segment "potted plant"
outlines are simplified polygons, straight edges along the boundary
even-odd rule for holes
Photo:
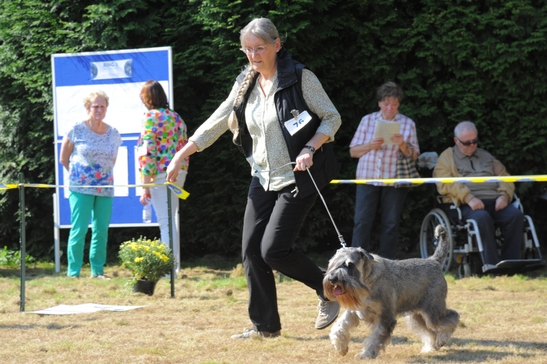
[[[122,265],[131,271],[133,275],[131,282],[133,285],[133,290],[137,292],[143,292],[152,295],[156,284],[159,279],[171,272],[174,267],[174,256],[170,248],[158,239],[154,240],[148,239],[143,236],[138,239],[124,242],[120,245],[119,256]]]

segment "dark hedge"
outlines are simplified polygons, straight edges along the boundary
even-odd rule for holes
[[[544,174],[546,154],[545,99],[547,92],[547,10],[543,1],[521,0],[474,1],[434,0],[246,1],[152,1],[104,0],[100,5],[93,1],[51,0],[5,0],[0,6],[0,182],[16,183],[18,173],[23,172],[28,182],[54,183],[53,123],[50,55],[54,53],[173,46],[175,108],[184,118],[191,134],[225,98],[246,58],[238,49],[239,30],[255,16],[270,17],[283,35],[287,49],[316,73],[342,116],[343,124],[335,142],[342,168],[340,178],[353,179],[357,161],[349,158],[348,145],[362,116],[378,109],[375,99],[376,87],[389,80],[402,84],[407,96],[400,111],[416,121],[421,151],[441,151],[452,145],[453,129],[458,121],[473,120],[479,128],[481,145],[502,160],[512,175]],[[214,253],[234,255],[239,253],[243,212],[250,175],[248,165],[231,143],[229,135],[224,135],[214,146],[192,157],[186,188],[193,196],[182,203],[182,257]],[[38,258],[51,259],[53,255],[52,199],[50,190],[34,189],[27,192],[28,252]],[[400,233],[400,253],[413,252],[417,246],[421,221],[434,204],[434,186],[423,185],[411,189],[405,206]],[[340,242],[319,198],[298,240],[298,248],[307,251],[335,251]],[[354,187],[346,184],[327,187],[323,193],[342,235],[350,242],[353,223]],[[18,194],[12,190],[0,193],[0,234],[3,246],[18,247]],[[537,198],[544,190],[544,183],[517,183],[517,191],[543,238],[547,221],[543,200]],[[155,229],[118,229],[110,229],[110,257],[114,260],[119,243],[145,233],[150,237],[160,235]],[[422,176],[430,176],[430,170],[420,170]]]

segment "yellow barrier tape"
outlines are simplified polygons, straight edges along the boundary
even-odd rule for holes
[[[0,190],[14,189],[19,187],[18,186],[17,184],[1,184],[0,182]]]
[[[99,187],[104,188],[129,187],[131,188],[138,187],[145,187],[162,186],[166,185],[176,194],[178,198],[185,200],[189,197],[190,193],[174,184],[169,182],[164,183],[166,184],[144,184],[136,185],[103,185],[99,186],[95,185],[88,185],[76,186],[78,187],[91,188],[95,188]],[[54,188],[58,187],[61,188],[70,187],[72,186],[46,184],[34,183],[12,184],[0,184],[0,190],[14,189],[20,186],[32,188]]]
[[[432,178],[422,178],[400,179],[374,179],[332,180],[330,184],[369,184],[378,183],[386,185],[392,185],[397,183],[408,184],[441,183],[456,183],[469,182],[474,183],[509,182],[547,182],[547,175],[533,175],[531,176],[503,176],[481,177],[454,177]]]
[[[454,177],[432,178],[393,179],[337,179],[330,182],[332,184],[382,184],[386,185],[403,184],[413,184],[417,185],[431,183],[461,183],[465,182],[478,183],[507,182],[547,182],[547,175],[536,175],[522,176],[502,176],[480,177]],[[128,187],[132,188],[137,187],[149,187],[167,185],[179,198],[184,200],[188,198],[190,193],[174,184],[167,181],[165,184],[146,184],[124,185],[109,185],[99,186],[103,188]],[[23,184],[0,184],[0,190],[15,189],[21,185],[25,187],[36,188],[53,188],[57,187],[61,188],[70,187],[70,186],[33,183]],[[90,188],[97,187],[96,185],[83,185],[77,187],[86,187]]]
[[[25,184],[26,183],[22,184],[24,187],[37,188],[54,188],[57,186],[53,185],[45,184],[35,183],[31,183]],[[94,186],[92,187],[96,187],[98,186]],[[101,187],[103,187],[102,185]]]

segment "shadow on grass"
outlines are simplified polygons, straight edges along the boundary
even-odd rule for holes
[[[409,361],[409,363],[450,362],[467,363],[496,362],[501,361],[506,358],[511,358],[512,363],[514,361],[519,362],[518,358],[529,360],[539,355],[529,350],[534,350],[545,351],[547,348],[546,343],[511,341],[479,340],[473,340],[451,339],[448,345],[438,352],[428,354],[422,358],[415,358]],[[519,350],[504,350],[505,347],[517,347]],[[484,350],[480,347],[492,347]],[[522,352],[522,350],[528,350],[528,352]]]
[[[55,323],[44,324],[46,325],[35,324],[21,325],[17,324],[5,325],[0,325],[0,330],[33,330],[39,328],[45,328],[49,330],[61,330],[70,328],[71,329],[80,327],[80,325],[62,325]]]
[[[54,268],[50,268],[34,267],[31,268],[27,267],[25,271],[25,280],[30,280],[43,277],[50,276],[61,276],[61,273],[56,273]],[[21,278],[21,268],[0,268],[0,277],[5,278]]]
[[[529,359],[539,355],[531,351],[545,352],[547,349],[547,343],[543,342],[511,341],[482,340],[451,338],[445,346],[438,351],[421,355],[408,360],[407,363],[420,363],[443,362],[474,363],[500,361],[507,357],[516,358]],[[412,344],[414,340],[409,340],[409,338],[402,336],[393,336],[391,344],[392,346]],[[360,345],[364,341],[365,337],[355,337],[350,340],[356,345]],[[503,350],[508,347],[512,348],[512,350]],[[388,346],[385,350],[390,350]],[[328,336],[324,338],[328,339]]]
[[[407,359],[406,363],[429,363],[433,362],[470,363],[478,363],[485,362],[500,361],[508,357],[515,358],[530,359],[539,355],[532,350],[540,352],[547,350],[547,343],[542,342],[508,341],[461,339],[451,338],[446,346],[435,352],[423,354],[412,358]],[[418,342],[403,336],[392,336],[391,344],[386,347],[386,351],[389,351],[389,346],[408,345]],[[362,350],[362,343],[366,337],[360,336],[350,338],[353,347],[353,351],[358,351]],[[301,341],[312,340],[323,341],[330,341],[328,334],[323,336],[314,338],[292,338]],[[515,348],[518,350],[503,350],[508,347]]]

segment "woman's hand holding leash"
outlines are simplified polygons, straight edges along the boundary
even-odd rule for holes
[[[294,172],[299,171],[306,171],[306,169],[311,168],[313,164],[313,155],[316,151],[318,149],[330,138],[326,135],[321,133],[316,133],[308,142],[302,149],[300,153],[297,157],[295,162],[296,162],[295,168],[293,170]]]
[[[310,168],[313,164],[313,153],[311,150],[307,148],[303,148],[302,150],[296,159],[295,167],[293,170],[294,172],[299,171],[304,171],[308,168]]]

